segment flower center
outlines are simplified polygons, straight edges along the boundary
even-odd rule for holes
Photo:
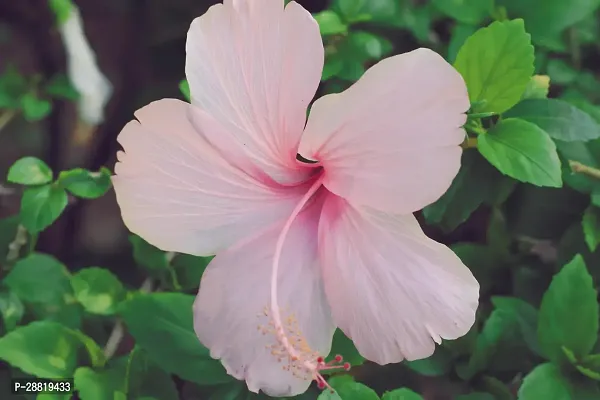
[[[324,177],[322,174],[312,185],[297,205],[286,222],[278,238],[273,259],[271,279],[270,307],[265,309],[264,315],[269,317],[269,325],[258,327],[265,334],[269,333],[275,335],[277,342],[269,347],[273,355],[281,362],[285,360],[287,364],[282,367],[290,371],[296,376],[302,379],[314,379],[317,383],[318,387],[322,389],[326,387],[334,391],[322,375],[321,371],[342,368],[346,370],[350,369],[350,363],[342,363],[343,357],[337,354],[332,362],[325,363],[324,357],[310,347],[301,331],[296,318],[293,314],[288,314],[284,319],[278,303],[278,272],[281,255],[285,239],[294,221],[308,202],[322,185]]]

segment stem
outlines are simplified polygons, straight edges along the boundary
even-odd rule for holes
[[[16,110],[8,110],[6,111],[0,115],[0,131],[16,116],[17,112]]]
[[[571,168],[574,173],[578,173],[586,175],[596,179],[600,179],[600,170],[583,164],[575,161],[569,160],[569,164]]]
[[[271,275],[271,310],[273,321],[277,336],[279,337],[284,348],[292,358],[297,358],[298,354],[287,338],[282,324],[280,310],[278,302],[278,278],[279,262],[283,248],[284,241],[293,223],[306,204],[321,186],[324,178],[323,174],[319,179],[317,179],[297,205],[286,222],[277,240],[273,261]]]
[[[7,255],[6,260],[9,264],[15,261],[19,258],[21,248],[27,243],[27,231],[24,226],[20,225],[17,228],[17,232],[14,240],[9,244],[8,249],[9,250]]]
[[[104,349],[104,353],[107,360],[111,358],[116,352],[124,335],[125,330],[122,321],[118,320],[115,325],[108,339]],[[140,288],[140,292],[152,292],[152,278],[147,278],[142,284]]]

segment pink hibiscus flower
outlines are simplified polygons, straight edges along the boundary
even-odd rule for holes
[[[317,23],[307,11],[293,1],[284,8],[283,0],[224,0],[193,22],[188,35],[186,74],[191,87],[192,105],[171,98],[154,102],[135,113],[138,120],[127,124],[118,138],[125,151],[119,153],[114,185],[125,223],[130,230],[163,250],[206,256],[217,254],[204,273],[194,308],[194,325],[198,338],[235,378],[245,380],[250,390],[276,396],[304,393],[313,379],[323,388],[322,370],[342,365],[340,356],[330,365],[322,361],[330,351],[333,333],[337,326],[352,340],[363,357],[380,364],[430,357],[440,339],[455,339],[465,334],[474,323],[480,285],[450,249],[426,237],[412,213],[437,200],[448,188],[459,169],[466,116],[470,104],[463,79],[442,57],[424,48],[381,61],[366,72],[359,81],[343,93],[324,96],[315,102],[306,123],[306,110],[319,84],[325,55]],[[314,163],[297,161],[297,154]]]

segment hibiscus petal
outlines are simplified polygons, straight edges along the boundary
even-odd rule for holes
[[[237,148],[247,153],[260,168],[281,183],[295,183],[305,179],[311,168],[296,162],[297,147],[306,121],[306,110],[315,93],[320,81],[324,58],[324,51],[318,25],[309,13],[294,1],[284,9],[283,0],[230,1],[210,7],[208,12],[194,21],[188,34],[186,72],[191,91],[192,102],[216,118],[226,129],[227,136],[207,134],[210,141],[221,149]]]
[[[465,113],[470,105],[465,83],[459,73],[439,55],[427,49],[420,49],[384,60],[367,71],[359,81],[343,93],[324,96],[314,103],[298,152],[305,158],[320,161],[326,172],[325,186],[333,192],[358,205],[367,205],[385,211],[405,214],[418,210],[435,201],[448,189],[460,166],[461,150],[459,146],[465,135],[462,127],[466,120]]]
[[[211,255],[268,224],[281,220],[289,215],[305,191],[306,187],[285,188],[274,186],[256,179],[234,167],[207,143],[198,127],[220,134],[224,131],[215,120],[193,106],[178,100],[166,99],[152,103],[135,113],[139,121],[132,121],[125,126],[118,139],[125,151],[119,154],[113,181],[124,222],[130,230],[152,244],[164,250],[199,255]]]
[[[324,206],[319,227],[319,251],[327,297],[331,306],[334,321],[355,344],[360,353],[367,359],[383,364],[426,358],[434,352],[435,342],[440,343],[442,339],[455,339],[465,335],[474,323],[479,295],[479,285],[469,270],[450,249],[426,237],[413,215],[398,216],[363,208],[357,209],[340,197],[330,195]]]
[[[249,389],[254,392],[261,390],[272,396],[289,396],[304,392],[312,379],[300,379],[282,368],[289,363],[284,356],[280,362],[268,346],[277,344],[276,336],[272,333],[264,334],[257,325],[269,325],[269,318],[262,313],[270,303],[270,282],[272,262],[277,239],[283,224],[277,224],[224,252],[218,254],[209,265],[202,278],[199,292],[194,305],[194,322],[195,330],[201,342],[210,349],[212,357],[220,359],[230,374],[238,379],[246,380]],[[312,349],[324,355],[329,354],[334,329],[322,285],[317,253],[317,222],[322,203],[316,202],[298,216],[292,225],[283,247],[279,277],[279,304],[292,312],[305,339]],[[292,314],[284,314],[284,321]]]

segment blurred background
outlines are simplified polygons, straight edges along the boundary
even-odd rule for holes
[[[137,109],[156,99],[171,97],[185,99],[184,69],[186,32],[192,20],[206,11],[216,0],[74,0],[80,14],[83,32],[95,54],[98,67],[110,83],[110,94],[102,116],[95,119],[84,116],[78,105],[81,98],[68,68],[69,54],[61,27],[61,12],[71,4],[66,0],[0,0],[0,176],[6,176],[11,165],[26,155],[40,158],[56,173],[78,167],[97,172],[104,166],[112,171],[119,146],[115,138]],[[522,18],[535,46],[535,74],[551,81],[549,97],[560,98],[600,121],[600,22],[597,11],[600,1],[590,0],[431,0],[298,0],[319,20],[326,50],[326,66],[317,97],[346,89],[372,64],[385,57],[423,47],[430,47],[452,62],[465,39],[494,20]],[[554,189],[503,181],[503,175],[485,165],[478,169],[480,174],[453,192],[452,197],[418,215],[428,235],[453,247],[482,283],[484,314],[490,310],[489,297],[499,295],[520,299],[537,308],[554,274],[576,254],[583,254],[596,286],[600,273],[600,253],[587,245],[582,219],[599,187],[595,177],[572,174],[567,161],[577,161],[594,168],[600,167],[600,145],[597,140],[558,146],[563,163],[565,188]],[[73,271],[92,265],[110,269],[127,287],[139,287],[147,275],[133,249],[134,244],[122,222],[112,189],[106,195],[90,200],[70,195],[68,205],[58,219],[38,236],[35,251],[52,255]],[[496,342],[486,365],[462,380],[456,378],[455,365],[445,359],[408,366],[374,367],[368,363],[354,371],[355,376],[380,392],[406,384],[422,394],[425,399],[451,399],[474,388],[483,388],[491,395],[480,399],[512,399],[524,374],[541,361],[538,356],[518,346],[498,347]],[[4,259],[17,232],[22,186],[7,184],[3,178],[0,188],[0,262]],[[104,322],[88,326],[90,334],[100,342],[106,341],[111,331]],[[502,383],[504,396],[490,394],[495,381],[471,379],[482,374]],[[484,198],[492,181],[497,192],[492,198]],[[121,351],[127,352],[133,342],[126,338]],[[473,349],[461,354],[468,358]]]

